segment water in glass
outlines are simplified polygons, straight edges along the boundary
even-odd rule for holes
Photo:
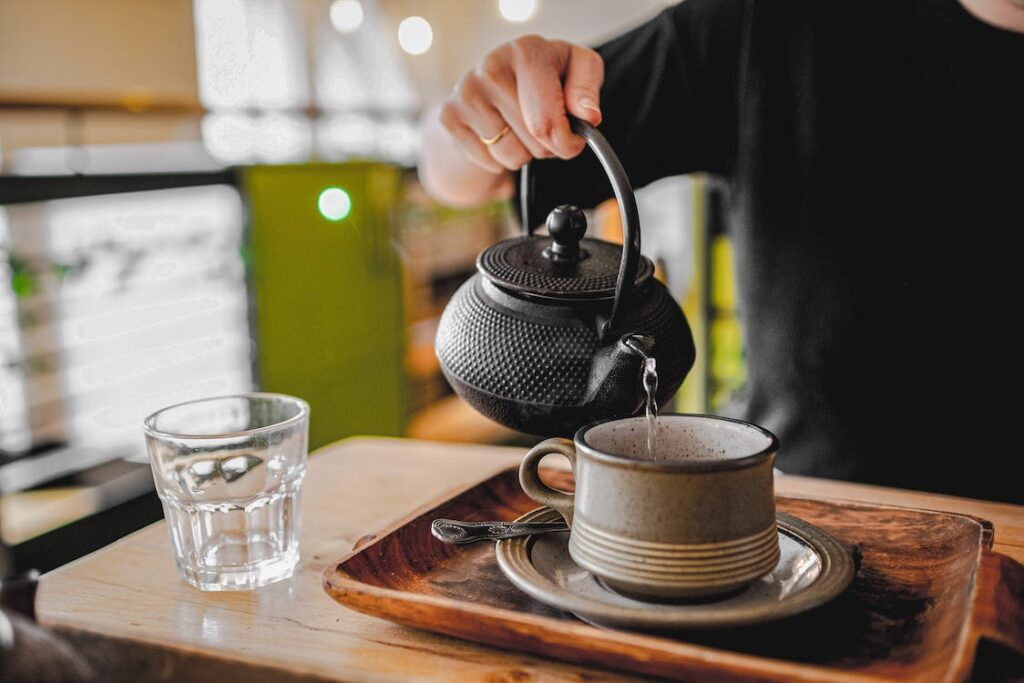
[[[303,401],[282,395],[254,394],[201,400],[167,408],[146,419],[145,429],[157,490],[162,502],[175,557],[183,579],[203,590],[253,589],[290,576],[298,560],[301,486],[306,467],[308,408]]]

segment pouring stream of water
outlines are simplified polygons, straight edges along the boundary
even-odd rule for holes
[[[658,408],[656,395],[658,387],[658,378],[656,366],[656,358],[649,356],[647,352],[631,338],[627,338],[625,342],[630,349],[642,357],[644,363],[642,369],[642,383],[646,394],[645,415],[646,413],[648,431],[647,436],[647,454],[649,459],[657,459],[657,424]]]
[[[643,385],[647,395],[646,406],[646,412],[648,431],[647,440],[648,458],[657,459],[657,422],[658,408],[656,398],[658,379],[656,368],[656,359],[652,357],[645,358],[643,373]]]

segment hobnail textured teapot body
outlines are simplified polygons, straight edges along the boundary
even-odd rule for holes
[[[633,415],[643,408],[646,397],[641,376],[646,356],[656,358],[659,404],[672,397],[694,363],[695,353],[690,329],[681,310],[661,282],[653,278],[654,265],[640,254],[639,222],[635,200],[622,167],[601,134],[587,124],[572,119],[573,130],[584,137],[608,172],[623,218],[624,246],[583,238],[587,224],[582,212],[572,206],[557,207],[548,218],[549,236],[534,236],[528,222],[525,236],[494,244],[478,258],[478,273],[455,293],[440,319],[435,348],[443,373],[457,393],[482,414],[502,424],[530,434],[571,436],[580,426],[599,420]],[[523,169],[524,222],[529,214],[528,169]]]
[[[641,304],[625,310],[617,329],[607,332],[614,341],[606,344],[598,333],[599,321],[610,314],[610,302],[565,306],[520,298],[499,289],[478,273],[457,291],[442,316],[435,347],[445,376],[457,393],[482,414],[502,424],[532,434],[547,436],[570,436],[581,426],[601,419],[632,415],[643,408],[646,396],[642,384],[643,358],[623,345],[620,338],[631,333],[656,339],[650,355],[657,359],[659,404],[672,398],[695,359],[688,322],[663,285],[652,277],[637,294]]]

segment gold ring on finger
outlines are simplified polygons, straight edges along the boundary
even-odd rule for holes
[[[510,132],[510,125],[505,125],[497,134],[489,138],[485,138],[481,136],[479,138],[482,143],[487,146],[491,146],[499,141],[506,135]]]

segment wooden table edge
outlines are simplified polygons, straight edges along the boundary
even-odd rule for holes
[[[776,494],[783,497],[840,500],[856,504],[882,505],[897,508],[928,509],[984,519],[994,522],[996,533],[993,549],[1024,563],[1024,534],[1011,525],[1011,533],[1000,535],[1000,519],[1024,522],[1024,506],[815,478],[785,474],[777,480]],[[236,667],[241,664],[251,668],[253,673],[264,672],[290,675],[295,680],[335,680],[334,675],[310,667],[252,656],[241,657],[236,653],[223,653],[194,644],[137,639],[123,633],[111,634],[92,629],[79,618],[67,618],[62,621],[50,619],[50,615],[40,614],[40,622],[76,639],[87,641],[91,639],[130,651],[136,648],[185,659],[196,664],[207,659]],[[501,447],[460,443],[443,443],[377,436],[355,436],[322,447],[310,453],[311,461],[327,456],[344,457],[347,452],[369,446],[376,448],[390,446],[420,448],[434,456],[439,449],[450,448],[464,452],[468,449],[481,451],[480,457],[490,459],[492,466],[483,468],[475,481],[451,486],[414,509],[394,514],[388,522],[366,532],[360,540],[380,537],[414,515],[421,514],[457,494],[500,472],[513,468],[526,449],[521,447]],[[128,543],[162,525],[162,520],[133,533],[93,553],[43,576],[40,583],[116,546]],[[338,565],[338,557],[325,557],[324,569]],[[345,555],[346,559],[359,550],[357,546]],[[990,519],[994,510],[996,519]]]

